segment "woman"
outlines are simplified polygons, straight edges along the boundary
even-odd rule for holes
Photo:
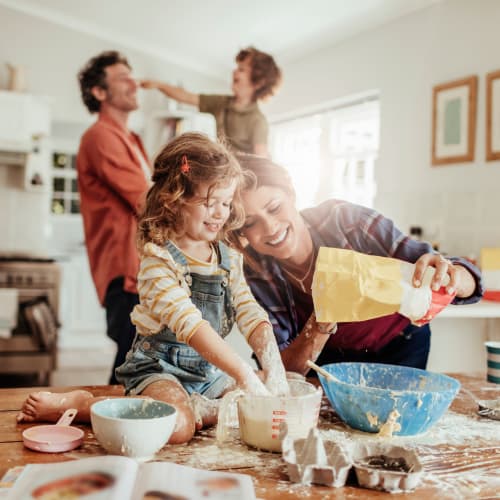
[[[445,276],[449,275],[448,293],[457,292],[453,304],[476,303],[482,296],[480,272],[473,265],[460,258],[445,259],[442,255],[434,252],[428,243],[414,240],[401,233],[390,220],[370,209],[339,200],[330,200],[299,213],[295,205],[295,192],[286,170],[265,158],[253,155],[239,155],[239,160],[246,174],[246,184],[243,191],[243,200],[246,216],[243,228],[230,236],[232,243],[244,253],[246,279],[258,302],[268,311],[286,369],[304,374],[308,372],[306,361],[310,359],[320,364],[344,361],[377,362],[425,368],[430,348],[430,329],[428,325],[416,327],[403,316],[396,314],[365,321],[333,325],[317,323],[314,316],[311,289],[315,260],[320,246],[350,249],[369,254],[396,258],[417,264],[412,284],[418,287],[427,266],[435,266],[436,270],[431,287],[438,291]]]

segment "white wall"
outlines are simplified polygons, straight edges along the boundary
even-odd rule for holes
[[[379,159],[376,166],[377,195],[374,206],[396,222],[406,232],[410,225],[422,225],[428,239],[439,240],[442,250],[457,255],[478,255],[481,246],[500,246],[500,225],[497,220],[500,209],[500,161],[485,163],[485,74],[500,69],[498,53],[498,21],[500,17],[500,2],[493,0],[448,0],[319,52],[284,68],[284,87],[266,108],[271,117],[374,89],[379,89],[381,101],[381,138]],[[431,168],[431,129],[432,89],[434,85],[472,75],[479,75],[476,151],[475,162]]]
[[[53,115],[56,120],[89,120],[88,114],[81,102],[76,77],[78,71],[89,58],[104,50],[120,50],[127,56],[137,77],[163,79],[175,84],[181,83],[192,91],[226,91],[224,82],[228,75],[221,75],[221,80],[216,80],[123,46],[111,44],[96,37],[81,33],[65,27],[0,6],[0,88],[5,88],[7,84],[7,70],[2,63],[7,62],[25,66],[29,93],[53,96]],[[156,105],[165,105],[166,101],[157,92],[148,92],[148,97],[145,101],[146,110]],[[159,99],[154,99],[155,94]]]

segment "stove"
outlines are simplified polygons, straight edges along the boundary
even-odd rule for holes
[[[23,375],[32,374],[36,375],[40,385],[49,385],[51,373],[56,367],[57,328],[58,324],[59,304],[60,270],[58,265],[52,259],[22,256],[10,257],[0,256],[0,288],[17,288],[19,308],[17,323],[10,338],[0,338],[0,374],[18,374]]]

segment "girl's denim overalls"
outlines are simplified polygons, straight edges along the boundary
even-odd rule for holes
[[[126,394],[139,394],[151,383],[163,379],[178,380],[189,394],[197,392],[212,399],[220,396],[233,380],[229,376],[199,355],[196,350],[183,343],[178,342],[174,333],[166,327],[159,332],[148,336],[137,335],[132,349],[127,355],[125,363],[116,369],[116,378],[125,386]],[[229,285],[230,262],[228,246],[218,241],[218,255],[219,267],[224,272],[219,275],[204,275],[190,273],[185,256],[171,242],[167,242],[166,247],[181,270],[179,274],[179,286],[183,285],[181,280],[185,280],[190,289],[192,302],[201,312],[202,316],[222,338],[228,335],[233,325],[235,318]]]

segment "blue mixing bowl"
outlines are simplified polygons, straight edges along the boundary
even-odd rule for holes
[[[338,381],[328,380],[320,374],[319,379],[332,406],[343,421],[353,428],[368,432],[378,432],[395,409],[400,415],[396,421],[402,428],[393,432],[394,435],[416,435],[424,432],[437,422],[447,409],[460,388],[459,382],[448,376],[419,369],[407,367],[373,363],[353,363],[337,363],[325,365],[322,368],[335,377]]]

